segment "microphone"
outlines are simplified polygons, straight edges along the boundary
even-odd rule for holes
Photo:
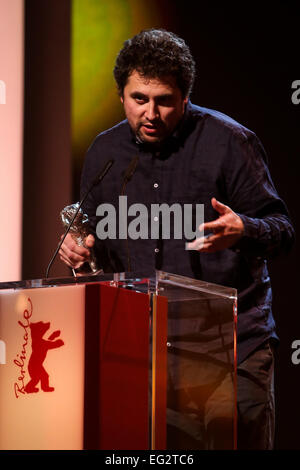
[[[113,158],[112,160],[107,161],[105,165],[97,175],[92,182],[89,187],[84,196],[80,202],[76,211],[70,223],[61,240],[54,254],[51,259],[49,264],[47,268],[45,277],[47,280],[49,273],[50,269],[65,239],[71,228],[82,205],[93,188],[95,186],[102,181],[105,176],[110,169],[114,162]]]
[[[133,157],[130,163],[125,172],[121,189],[121,196],[123,196],[124,195],[127,183],[130,181],[135,171],[139,160],[139,156],[137,155],[137,156]],[[128,235],[127,233],[126,242],[127,260],[128,268],[128,272],[131,272],[131,266],[129,249],[128,240]]]
[[[101,182],[104,177],[105,177],[107,173],[110,169],[114,162],[114,160],[112,159],[108,161],[107,162],[104,167],[97,175],[91,184],[84,197],[82,201],[82,203],[83,203],[89,193],[94,186]]]
[[[124,195],[125,189],[127,184],[131,179],[135,171],[139,160],[139,156],[138,155],[134,157],[133,158],[130,163],[125,172],[122,186],[121,191],[121,195]]]

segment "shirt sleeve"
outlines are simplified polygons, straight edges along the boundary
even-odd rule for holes
[[[249,131],[249,134],[241,133],[233,133],[228,144],[224,174],[226,183],[226,189],[229,207],[241,217],[244,225],[244,234],[240,241],[232,248],[236,251],[240,251],[248,255],[266,258],[273,257],[282,252],[289,252],[294,241],[295,234],[286,205],[277,193],[267,165],[267,157],[264,149],[260,141],[255,134]]]

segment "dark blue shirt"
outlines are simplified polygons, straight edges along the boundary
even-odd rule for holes
[[[97,255],[105,272],[137,271],[152,272],[157,269],[235,288],[238,292],[238,362],[242,361],[248,354],[268,338],[277,338],[272,313],[272,295],[267,260],[280,252],[289,250],[295,236],[285,204],[277,193],[268,170],[265,152],[261,143],[254,133],[229,117],[219,112],[193,105],[189,101],[183,118],[175,132],[157,149],[137,141],[131,130],[127,120],[98,135],[88,150],[83,170],[81,192],[83,196],[96,174],[110,157],[116,161],[100,185],[94,188],[85,202],[84,209],[88,215],[94,232],[99,219],[96,215],[97,206],[102,203],[110,203],[117,207],[123,184],[125,172],[134,156],[139,155],[139,162],[132,178],[126,185],[125,192],[129,206],[135,203],[143,203],[150,211],[150,204],[204,204],[205,222],[215,220],[219,214],[210,206],[212,197],[227,205],[242,218],[245,229],[243,237],[234,247],[213,253],[201,253],[185,249],[185,239],[147,239],[127,240],[111,239],[97,242]]]

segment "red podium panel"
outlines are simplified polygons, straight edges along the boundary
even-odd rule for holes
[[[85,404],[85,449],[134,449],[165,448],[166,418],[166,349],[167,327],[167,299],[159,299],[159,305],[155,305],[155,313],[150,313],[150,295],[97,283],[86,285],[86,317]]]

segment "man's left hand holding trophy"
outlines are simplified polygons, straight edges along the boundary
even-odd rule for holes
[[[89,223],[87,215],[80,209],[77,214],[71,227],[59,251],[60,259],[68,265],[72,270],[74,276],[93,275],[101,274],[103,270],[98,268],[96,259],[94,253],[93,247],[95,243],[95,239],[93,235],[89,233]],[[63,225],[67,230],[78,208],[79,202],[66,207],[62,210],[60,214]]]

